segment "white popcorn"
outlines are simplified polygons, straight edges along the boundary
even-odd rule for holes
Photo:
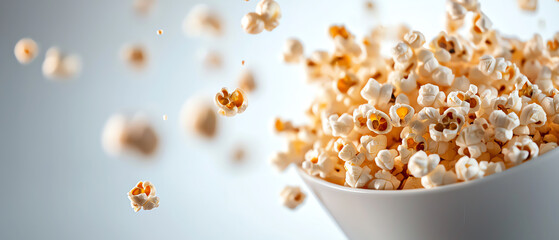
[[[363,134],[367,133],[371,133],[367,126],[367,113],[372,110],[374,110],[373,106],[369,104],[363,104],[356,108],[353,112],[353,120],[355,128],[358,132]]]
[[[481,57],[480,56],[480,61],[478,65],[478,70],[482,72],[485,75],[490,77],[495,80],[498,80],[503,78],[503,74],[506,70],[507,66],[507,62],[502,58],[494,58],[493,56],[489,55],[485,55]]]
[[[286,41],[284,45],[283,54],[283,58],[284,62],[291,63],[298,63],[303,57],[303,53],[304,51],[303,46],[299,40],[291,38]]]
[[[455,77],[450,68],[442,66],[437,67],[432,74],[432,78],[435,83],[440,86],[451,86],[453,82]]]
[[[265,24],[261,16],[256,13],[252,12],[245,14],[244,16],[241,20],[241,25],[243,29],[246,33],[253,34],[258,34],[260,33],[264,30]]]
[[[537,10],[537,6],[538,2],[537,0],[517,0],[518,5],[520,9],[527,11],[529,11],[533,12]]]
[[[392,54],[393,58],[396,63],[404,64],[409,62],[413,56],[413,53],[410,47],[405,42],[401,41],[399,41],[392,50]]]
[[[390,108],[389,112],[392,124],[396,127],[406,126],[408,122],[410,122],[414,115],[414,110],[410,105],[406,104],[399,104],[397,103]]]
[[[159,206],[159,197],[155,196],[156,192],[155,187],[148,181],[142,182],[140,181],[136,186],[128,192],[128,197],[131,201],[131,205],[135,212],[137,212],[143,208],[145,210],[151,210]]]
[[[532,139],[528,136],[519,136],[521,137],[516,137],[510,141],[506,144],[502,151],[504,155],[504,160],[509,163],[516,165],[520,164],[525,161],[529,160],[538,156],[539,152],[539,149],[536,143],[534,143]]]
[[[282,17],[281,12],[279,4],[275,1],[273,0],[262,0],[257,4],[256,9],[256,13],[261,16],[263,20],[265,25],[265,29],[268,31],[271,31],[276,28],[279,24],[279,19]]]
[[[341,138],[335,142],[335,151],[338,152],[338,157],[344,161],[346,162],[350,162],[353,164],[357,165],[361,165],[365,159],[365,155],[364,153],[360,153],[352,142],[349,142],[345,141]]]
[[[159,138],[154,128],[145,117],[139,115],[132,117],[119,114],[115,114],[109,118],[104,127],[102,135],[102,144],[105,150],[108,154],[115,155],[129,154],[134,153],[143,156],[153,156],[157,149],[159,144]]]
[[[457,174],[457,179],[465,181],[468,181],[476,179],[480,177],[480,170],[479,165],[476,159],[465,156],[461,158],[460,158],[456,164],[455,166],[456,176]]]
[[[76,55],[66,55],[62,53],[57,47],[52,47],[47,50],[46,54],[45,59],[42,66],[42,71],[44,76],[50,79],[68,79],[74,77],[80,73],[81,69],[81,62],[80,58]]]
[[[392,84],[386,83],[388,84],[379,84],[374,78],[370,78],[366,84],[362,89],[360,93],[362,97],[366,100],[372,105],[378,107],[384,107],[390,100],[392,96],[393,92],[393,88]]]
[[[404,36],[404,40],[408,43],[411,48],[416,49],[422,47],[425,42],[425,38],[423,34],[421,32],[417,31],[410,31]]]
[[[415,54],[417,54],[417,58],[420,64],[417,66],[419,66],[419,70],[420,76],[427,77],[431,76],[431,75],[434,71],[440,67],[438,60],[436,59],[434,55],[430,50],[426,49],[421,49],[420,47],[420,50]]]
[[[428,189],[444,185],[452,184],[457,182],[457,177],[455,173],[451,171],[446,171],[444,166],[442,165],[437,165],[430,173],[422,177],[421,178],[421,183],[424,188]]]
[[[246,93],[241,88],[236,88],[233,92],[229,92],[227,88],[223,88],[215,95],[215,103],[219,108],[218,113],[224,116],[231,117],[244,112],[248,106],[248,101]]]
[[[372,179],[371,173],[370,175],[371,170],[370,168],[366,166],[362,168],[349,162],[346,162],[344,166],[344,167],[346,171],[346,178],[345,180],[347,185],[353,188],[362,188],[368,182]]]
[[[418,104],[424,107],[428,107],[432,106],[436,108],[440,107],[444,105],[445,97],[445,96],[444,92],[440,91],[438,86],[431,84],[425,84],[420,87],[419,91],[419,95],[417,100]]]
[[[429,132],[432,139],[436,141],[449,141],[455,138],[462,127],[465,121],[464,117],[454,108],[448,108],[440,117],[438,123],[429,125]]]
[[[518,117],[516,113],[512,112],[508,114],[502,111],[495,111],[491,113],[489,119],[490,123],[495,127],[495,139],[503,143],[511,139],[513,135],[513,129],[519,126],[520,122]]]
[[[379,151],[376,157],[375,156],[375,161],[376,165],[382,169],[387,170],[392,170],[394,167],[394,158],[398,155],[398,151],[394,149],[390,149],[390,150],[385,149],[380,151]]]
[[[385,134],[391,131],[392,129],[392,124],[391,124],[389,116],[383,112],[379,110],[370,110],[367,114],[367,125],[370,130],[378,134]]]
[[[384,170],[380,170],[375,173],[375,178],[368,186],[369,189],[384,190],[397,190],[400,184],[400,181],[388,171]]]
[[[359,152],[364,153],[366,157],[368,160],[372,160],[377,156],[380,151],[387,148],[387,137],[384,135],[378,135],[374,137],[368,136],[369,135],[365,135],[361,137],[360,141],[361,143]]]
[[[416,90],[417,85],[417,81],[416,81],[418,77],[414,70],[408,74],[401,71],[393,71],[389,73],[388,78],[388,82],[392,84],[397,90],[402,92],[405,93],[409,93],[412,91]],[[401,96],[406,96],[404,95],[398,95]]]
[[[183,21],[183,31],[186,35],[191,37],[208,36],[220,36],[223,32],[223,24],[222,20],[219,15],[215,10],[204,4],[198,4],[192,8],[188,14]]]
[[[417,151],[409,160],[408,165],[408,169],[413,176],[419,178],[424,176],[428,174],[438,165],[440,161],[440,157],[436,154],[432,154],[428,156],[424,151]]]
[[[300,187],[294,186],[286,186],[280,193],[280,200],[281,204],[290,209],[294,209],[298,206],[305,200],[306,196],[301,190]]]
[[[186,132],[194,133],[198,136],[205,138],[210,139],[216,136],[217,131],[218,127],[218,117],[209,100],[205,98],[199,97],[193,97],[185,101],[181,109],[180,116],[180,121],[182,129]]]
[[[492,174],[498,173],[503,171],[506,170],[505,166],[503,162],[494,162],[482,161],[480,162],[479,163],[480,173],[480,177],[487,176],[491,175]]]
[[[536,127],[538,127],[542,126],[546,123],[547,119],[546,114],[542,107],[534,102],[523,107],[519,119],[521,125],[532,125]]]
[[[456,144],[460,147],[458,151],[459,154],[468,156],[474,158],[478,157],[487,150],[484,142],[483,141],[485,136],[485,132],[482,126],[475,124],[468,126],[464,128],[456,140]]]
[[[329,154],[324,152],[320,153],[319,151],[315,150],[311,150],[305,154],[305,162],[304,160],[301,166],[310,175],[315,176],[319,176],[322,178],[326,178],[334,169],[334,160]]]
[[[37,44],[33,39],[29,38],[24,38],[19,40],[16,44],[14,48],[14,54],[17,60],[22,64],[27,64],[33,61],[36,57],[38,53],[39,49],[39,48]]]
[[[533,59],[538,57],[542,55],[544,48],[545,48],[543,40],[540,34],[534,34],[533,38],[532,38],[525,43],[524,49],[524,53],[525,57],[529,59]]]
[[[345,113],[340,116],[336,114],[330,115],[328,119],[329,124],[332,130],[332,135],[336,137],[341,137],[339,136],[347,137],[351,132],[353,128],[353,120],[352,116],[346,113]]]

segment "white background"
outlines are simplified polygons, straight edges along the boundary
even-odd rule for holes
[[[10,0],[0,0],[0,168],[1,194],[0,239],[344,239],[343,234],[311,194],[304,204],[294,212],[278,204],[278,192],[287,184],[302,185],[292,168],[283,174],[276,173],[266,162],[273,151],[281,149],[283,142],[271,132],[271,119],[277,115],[303,121],[303,111],[311,96],[304,85],[302,68],[295,66],[288,66],[279,61],[284,40],[293,36],[302,40],[308,54],[311,50],[330,48],[327,26],[342,23],[358,36],[362,36],[373,26],[381,22],[393,26],[401,21],[422,32],[430,39],[443,28],[444,1],[384,1],[377,4],[377,14],[372,16],[364,10],[364,1],[308,0],[304,1],[280,0],[283,16],[277,29],[257,35],[247,35],[241,29],[240,20],[245,13],[253,11],[257,1],[231,0],[191,1],[159,0],[150,16],[140,18],[132,11],[132,0]],[[258,91],[250,96],[247,112],[233,118],[220,119],[218,140],[203,141],[184,133],[179,126],[178,113],[184,101],[196,94],[211,98],[222,86],[235,87],[242,60],[257,73]],[[154,159],[115,158],[105,155],[100,143],[101,130],[108,117],[117,112],[132,113],[142,111],[150,115],[160,131],[163,146]],[[559,3],[551,0],[540,1],[538,14],[521,13],[514,0],[482,2],[482,9],[502,32],[528,38],[535,32],[540,32],[546,40],[557,30]],[[225,23],[225,35],[218,39],[185,37],[182,32],[182,21],[190,9],[199,2],[208,3],[220,12]],[[79,54],[84,64],[82,74],[76,79],[66,82],[53,82],[42,78],[41,66],[45,50],[51,46],[59,46],[62,50]],[[125,194],[140,180],[151,180],[155,185],[161,200],[159,209],[134,213]],[[147,71],[135,72],[119,60],[119,48],[126,43],[143,43],[149,48],[150,62]],[[39,57],[29,65],[20,65],[13,56],[13,46],[21,37],[31,37],[37,41],[41,49]],[[216,49],[224,55],[224,68],[215,72],[204,69],[199,61],[199,52],[204,49]],[[240,143],[248,148],[250,157],[243,165],[231,164],[230,153]],[[540,18],[548,24],[544,29],[537,24]],[[163,114],[169,115],[167,122],[160,119]],[[163,36],[156,35],[157,29],[163,29]],[[395,224],[395,231],[406,227]]]

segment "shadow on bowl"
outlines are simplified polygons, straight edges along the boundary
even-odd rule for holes
[[[408,239],[412,240],[463,239],[508,239],[559,239],[559,153],[557,149],[514,168],[477,180],[429,189],[399,190],[382,190],[354,189],[334,184],[309,175],[298,167],[298,172],[303,180],[339,225],[349,239]]]

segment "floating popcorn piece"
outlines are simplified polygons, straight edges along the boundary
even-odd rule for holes
[[[136,69],[140,70],[145,68],[147,66],[148,60],[148,56],[147,51],[143,46],[138,44],[133,44],[135,45],[126,45],[122,48],[121,52],[121,56],[124,61],[129,65]]]
[[[44,76],[50,79],[68,79],[76,76],[80,73],[81,69],[81,62],[80,58],[76,55],[66,55],[62,53],[57,47],[52,47],[47,50],[46,54],[45,59],[42,66],[42,71]]]
[[[146,156],[153,155],[157,150],[159,143],[159,138],[154,129],[146,118],[139,115],[138,116],[130,117],[119,114],[111,116],[105,125],[102,136],[102,143],[104,148],[107,153],[117,155],[128,153],[134,153]]]
[[[266,31],[271,31],[276,28],[279,24],[279,20],[281,17],[281,12],[279,4],[276,1],[272,0],[262,0],[257,4],[255,12],[262,17],[265,27]]]
[[[137,13],[141,14],[142,15],[147,15],[153,8],[154,3],[155,5],[155,0],[134,0],[133,6]]]
[[[163,30],[162,29],[158,29],[160,30],[157,30],[157,35],[162,35],[163,34]]]
[[[248,101],[246,97],[246,93],[241,89],[237,88],[232,92],[230,94],[227,88],[222,88],[221,91],[216,94],[215,98],[215,102],[219,109],[218,113],[224,116],[231,117],[241,113],[245,111],[248,105]]]
[[[193,37],[206,36],[210,36],[214,37],[222,35],[223,31],[223,25],[222,20],[218,13],[207,5],[203,4],[198,4],[192,8],[188,14],[185,18],[183,22],[183,30],[186,36]]]
[[[39,49],[38,45],[37,44],[33,39],[29,38],[21,38],[16,44],[14,48],[14,54],[17,60],[22,64],[27,64],[33,61],[36,57],[38,53]]]
[[[284,62],[289,63],[298,63],[303,59],[303,55],[304,51],[303,46],[299,40],[297,39],[292,38],[286,40],[283,51],[283,58]]]
[[[155,208],[159,207],[159,197],[155,196],[156,192],[155,187],[148,181],[143,182],[141,180],[136,186],[128,192],[128,197],[131,201],[131,205],[135,212],[137,212],[142,209],[147,210],[151,210]]]
[[[537,9],[538,1],[536,0],[517,0],[518,5],[520,9],[526,11],[535,12]]]
[[[255,81],[253,72],[251,70],[247,69],[243,69],[240,74],[239,78],[238,79],[238,84],[240,88],[244,90],[248,93],[250,93],[254,91],[256,87],[257,86]]]
[[[301,190],[300,187],[294,186],[286,186],[280,193],[280,198],[281,204],[288,208],[292,210],[296,208],[305,200],[306,196]]]
[[[184,103],[180,113],[180,120],[181,126],[185,131],[193,133],[198,136],[210,139],[214,137],[217,133],[218,119],[217,115],[210,102],[200,98],[191,98]]]
[[[258,34],[262,32],[263,31],[265,27],[265,23],[261,16],[259,14],[252,12],[250,12],[243,17],[241,21],[241,25],[243,29],[246,33],[253,34]]]
[[[166,121],[168,118],[168,117],[165,113],[162,118],[164,118],[162,119]]]

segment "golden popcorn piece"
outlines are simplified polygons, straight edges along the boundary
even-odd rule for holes
[[[144,69],[147,66],[148,62],[148,54],[146,48],[139,44],[130,44],[123,46],[121,50],[121,56],[122,60],[128,64],[130,66],[138,70]]]
[[[234,90],[234,91],[230,93],[227,88],[222,88],[221,91],[216,94],[215,98],[215,102],[219,109],[218,113],[224,116],[231,117],[241,113],[245,111],[248,105],[248,100],[245,93],[242,89],[238,88]]]
[[[14,54],[17,60],[22,64],[27,64],[33,61],[37,56],[39,49],[38,45],[37,44],[33,39],[29,38],[21,38],[16,44],[14,48]]]
[[[42,71],[44,76],[50,79],[56,79],[60,80],[73,78],[79,74],[81,70],[81,62],[80,58],[76,55],[68,55],[63,53],[56,47],[52,47],[47,50],[46,54],[45,59],[42,66]]]
[[[305,200],[306,196],[301,190],[300,187],[294,186],[286,186],[280,193],[280,202],[286,207],[292,210],[296,208]]]
[[[151,12],[155,3],[155,0],[134,0],[133,7],[136,12],[141,15],[145,15],[149,14],[150,10]]]
[[[213,108],[210,101],[205,101],[205,99],[194,97],[184,103],[180,113],[180,120],[182,128],[187,132],[190,132],[196,135],[204,138],[211,139],[215,137],[217,133],[218,123],[218,118],[216,112]]]
[[[151,210],[159,206],[159,197],[155,196],[155,187],[148,181],[143,182],[141,180],[137,185],[128,192],[128,197],[131,201],[131,205],[135,212],[137,212],[142,209],[147,210]]]
[[[252,92],[256,89],[257,85],[252,71],[248,69],[243,69],[239,76],[238,80],[238,84],[240,88],[244,90],[248,93]],[[243,61],[243,66],[244,64],[244,59]]]
[[[158,29],[160,30],[157,30],[157,35],[162,35],[163,34],[163,30],[162,29]]]
[[[146,119],[140,116],[128,117],[124,115],[118,114],[111,116],[105,125],[102,136],[102,140],[103,146],[108,153],[116,155],[131,153],[136,153],[145,156],[152,156],[156,151],[159,144],[159,138],[155,130]]]

